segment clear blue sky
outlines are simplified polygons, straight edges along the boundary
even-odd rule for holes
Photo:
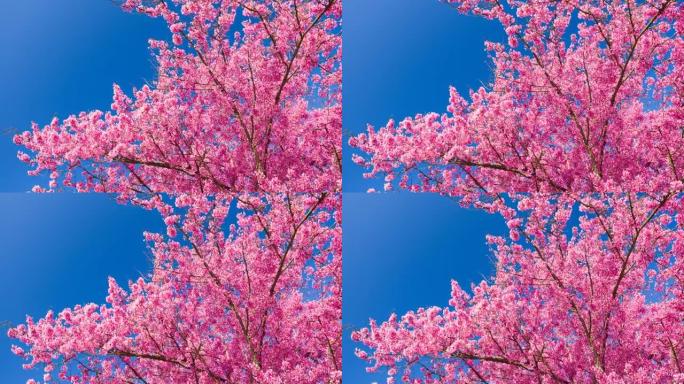
[[[167,34],[162,21],[122,12],[109,0],[23,0],[4,2],[0,18],[0,85],[0,164],[3,174],[0,180],[0,238],[3,266],[0,270],[0,321],[21,322],[27,313],[39,318],[49,309],[57,310],[80,303],[103,302],[107,287],[107,276],[113,276],[123,283],[149,271],[148,254],[142,239],[143,230],[162,231],[158,214],[134,207],[117,205],[111,197],[100,195],[41,195],[25,193],[36,183],[36,179],[26,175],[27,167],[16,159],[17,147],[12,143],[9,131],[29,129],[31,120],[46,125],[54,115],[61,117],[93,108],[108,109],[111,102],[112,83],[117,82],[128,91],[155,77],[147,45],[148,37],[164,38]],[[21,361],[9,352],[10,343],[4,326],[0,331],[0,383],[24,383],[31,376],[21,369]]]
[[[369,324],[367,319],[385,320],[393,312],[401,313],[420,307],[447,304],[452,278],[466,287],[492,272],[492,265],[485,241],[486,233],[501,234],[506,232],[503,219],[479,211],[464,209],[454,202],[441,196],[400,193],[374,194],[345,193],[343,208],[343,322],[345,329],[343,344],[343,377],[346,384],[384,383],[386,374],[366,374],[364,363],[353,355],[355,343],[350,340],[350,330]],[[345,192],[362,192],[371,187],[381,189],[383,180],[366,180],[361,177],[362,169],[351,162],[351,152],[346,143],[349,134],[365,131],[367,122],[380,127],[390,118],[400,119],[417,113],[445,111],[448,100],[448,87],[452,85],[465,95],[472,89],[490,81],[489,61],[483,47],[484,40],[502,41],[504,35],[497,24],[462,15],[436,0],[345,0],[343,40],[344,47],[343,122],[345,136],[343,185]]]

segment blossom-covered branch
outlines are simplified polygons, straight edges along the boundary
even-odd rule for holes
[[[386,126],[352,138],[350,143],[366,154],[354,154],[355,161],[368,169],[368,176],[385,175],[387,189],[399,186],[417,191],[432,191],[461,195],[480,194],[484,185],[489,192],[634,191],[658,191],[682,182],[684,175],[684,39],[684,5],[672,0],[641,2],[630,0],[609,2],[579,1],[448,1],[460,11],[496,20],[502,24],[508,37],[508,44],[487,42],[486,47],[491,52],[494,66],[493,81],[487,86],[471,92],[468,101],[452,87],[446,113],[426,113],[398,122],[390,121]]]
[[[156,81],[134,92],[131,98],[115,85],[112,110],[86,112],[60,120],[56,118],[44,128],[34,124],[33,130],[16,136],[15,142],[26,147],[32,154],[20,153],[19,157],[34,166],[33,173],[49,172],[52,180],[49,185],[35,188],[54,190],[61,184],[83,190],[103,191],[128,195],[141,179],[160,192],[214,193],[230,191],[311,192],[339,190],[341,183],[340,151],[341,147],[341,5],[339,0],[303,1],[170,0],[158,1],[127,0],[123,8],[165,19],[173,36],[173,44],[163,41],[150,41],[158,68]]]
[[[31,319],[11,330],[9,335],[28,346],[28,350],[16,346],[14,352],[28,359],[27,368],[43,367],[46,382],[106,383],[123,382],[168,383],[336,383],[340,381],[341,253],[340,198],[324,193],[317,195],[241,195],[237,207],[241,211],[232,225],[226,218],[229,206],[224,202],[207,201],[209,214],[198,214],[192,208],[181,224],[176,224],[183,238],[179,240],[169,239],[159,234],[146,233],[154,259],[154,269],[149,276],[130,283],[126,291],[110,278],[106,305],[88,304],[65,310],[56,315],[52,312],[38,322]]]
[[[55,192],[71,189],[115,194],[118,200],[161,212],[167,234],[145,234],[153,255],[153,270],[124,289],[111,278],[107,304],[79,305],[12,328],[8,335],[21,343],[12,350],[27,359],[26,369],[42,368],[45,382],[100,383],[341,383],[341,154],[341,4],[339,0],[128,0],[120,2],[123,9],[165,19],[173,38],[169,41],[150,41],[157,65],[157,80],[128,95],[116,85],[111,111],[83,112],[15,136],[14,141],[31,153],[19,152],[19,158],[33,166],[30,175],[49,173],[49,185],[33,187],[36,192]]]
[[[498,21],[505,29],[507,42],[486,42],[494,63],[493,82],[471,93],[468,101],[452,88],[446,113],[421,114],[354,137],[349,143],[364,153],[353,158],[368,170],[367,177],[384,176],[385,189],[435,192],[456,198],[460,203],[502,215],[510,230],[508,238],[488,237],[496,260],[495,275],[466,291],[453,281],[449,306],[420,309],[356,332],[353,337],[364,346],[356,354],[371,363],[370,370],[388,369],[388,382],[439,383],[668,383],[684,381],[682,358],[684,339],[682,262],[684,226],[684,38],[684,4],[673,0],[597,2],[593,1],[447,0],[460,12]]]
[[[472,382],[501,383],[669,383],[684,379],[681,357],[684,352],[684,279],[683,249],[684,239],[684,198],[669,193],[650,195],[637,194],[568,196],[564,195],[522,195],[516,197],[517,207],[501,209],[510,229],[509,239],[490,236],[488,241],[496,258],[496,272],[492,278],[472,287],[469,294],[454,280],[448,308],[432,307],[409,312],[400,318],[394,315],[386,322],[355,332],[353,337],[367,347],[357,350],[357,355],[372,362],[371,370],[387,367],[391,383],[398,377],[405,382],[435,383]]]

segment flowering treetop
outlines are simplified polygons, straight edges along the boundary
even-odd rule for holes
[[[27,345],[12,347],[15,353],[27,359],[26,368],[42,367],[44,382],[104,383],[339,383],[341,375],[341,253],[340,200],[337,196],[325,194],[239,196],[239,213],[233,225],[228,218],[228,202],[205,202],[211,207],[191,208],[183,221],[174,225],[187,239],[181,242],[155,234],[145,234],[154,257],[154,268],[149,278],[130,282],[127,292],[110,278],[107,305],[79,305],[56,314],[50,312],[37,322],[28,317],[27,322],[10,330],[8,335]]]
[[[409,383],[673,383],[684,381],[684,323],[681,318],[684,311],[684,261],[681,256],[684,251],[684,202],[672,192],[650,195],[637,194],[584,196],[579,199],[564,194],[553,196],[519,196],[517,208],[502,212],[508,218],[509,238],[490,236],[488,241],[496,257],[496,272],[492,279],[473,286],[468,293],[452,280],[451,298],[447,307],[431,307],[409,312],[402,316],[392,315],[388,321],[355,332],[352,337],[366,346],[356,354],[371,363],[370,371],[387,368],[389,384],[399,379]]]
[[[684,4],[675,0],[598,2],[592,1],[448,0],[461,12],[497,20],[503,25],[508,39],[505,43],[486,42],[486,49],[492,54],[494,69],[492,84],[471,92],[468,101],[452,87],[446,113],[420,114],[397,123],[392,121],[377,131],[370,127],[367,133],[352,138],[349,143],[366,153],[366,158],[355,154],[355,161],[369,169],[368,176],[385,174],[387,189],[397,185],[416,191],[434,191],[458,195],[487,192],[557,192],[570,191],[579,192],[627,190],[636,191],[659,191],[680,183],[684,175]]]
[[[26,368],[43,368],[45,382],[97,383],[339,383],[341,379],[341,206],[340,191],[341,105],[340,0],[237,1],[233,0],[125,0],[122,8],[165,19],[173,36],[171,42],[151,41],[158,67],[157,80],[128,96],[115,85],[111,112],[84,112],[16,136],[14,140],[32,153],[19,152],[19,158],[35,166],[30,174],[50,173],[50,185],[33,187],[36,192],[53,192],[61,188],[117,194],[119,200],[160,211],[167,227],[167,234],[145,234],[154,257],[152,273],[123,288],[111,279],[106,305],[85,304],[14,327],[8,334],[22,343],[13,352],[27,359]],[[240,211],[234,220],[229,208]]]
[[[172,34],[174,42],[150,41],[158,68],[156,81],[135,91],[130,98],[116,85],[111,112],[90,111],[61,120],[56,118],[44,128],[34,124],[33,130],[15,136],[15,142],[26,147],[33,155],[20,152],[19,158],[35,166],[32,174],[48,172],[52,180],[48,186],[34,188],[38,190],[55,190],[60,183],[82,190],[119,193],[128,200],[145,184],[160,193],[208,194],[230,192],[288,191],[301,192],[335,191],[340,189],[341,107],[341,51],[340,44],[341,2],[337,0],[308,1],[166,0],[127,0],[121,5],[125,9],[163,18]]]
[[[668,383],[684,381],[683,265],[684,199],[682,193],[684,158],[684,4],[673,0],[643,1],[548,1],[448,0],[458,11],[500,21],[507,33],[506,43],[485,43],[494,60],[494,78],[490,86],[471,92],[468,101],[452,89],[447,112],[421,114],[351,138],[350,144],[365,152],[365,158],[355,154],[355,161],[368,169],[367,177],[385,175],[385,189],[438,192],[502,215],[510,230],[508,238],[488,237],[496,259],[495,275],[466,291],[454,281],[449,306],[420,309],[355,332],[353,338],[364,346],[356,354],[371,363],[370,370],[387,369],[389,384],[399,379],[414,383]]]

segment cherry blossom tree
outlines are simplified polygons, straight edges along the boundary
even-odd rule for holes
[[[145,233],[154,260],[151,273],[123,287],[110,278],[106,304],[78,305],[10,329],[9,336],[21,342],[12,351],[26,359],[25,369],[42,368],[44,382],[97,383],[337,383],[341,382],[341,159],[341,5],[339,0],[239,1],[230,0],[127,0],[120,3],[123,9],[165,19],[173,41],[151,41],[158,69],[156,80],[129,95],[115,85],[111,111],[83,112],[15,136],[14,141],[26,149],[17,156],[32,166],[31,175],[49,174],[49,184],[32,188],[35,192],[88,191],[114,194],[119,201],[159,211],[167,227],[166,234]]]
[[[349,143],[366,153],[366,157],[356,154],[353,160],[368,168],[368,176],[385,175],[387,189],[397,186],[416,191],[431,191],[462,195],[478,194],[484,190],[491,192],[513,192],[610,191],[624,189],[634,191],[661,191],[682,180],[684,107],[684,4],[671,0],[640,2],[631,0],[607,2],[579,1],[450,1],[459,11],[497,20],[504,26],[508,39],[507,44],[487,42],[486,47],[492,54],[494,79],[490,85],[471,92],[469,102],[451,87],[447,113],[425,113],[396,123],[392,121],[377,131],[370,127],[367,133],[352,138]]]
[[[352,337],[366,346],[356,351],[358,356],[369,361],[371,372],[386,366],[390,384],[399,378],[404,382],[425,383],[646,383],[672,383],[684,380],[681,357],[684,352],[684,291],[682,249],[684,230],[684,200],[672,193],[650,195],[622,194],[571,196],[567,194],[547,195],[527,194],[515,196],[516,207],[500,202],[498,210],[507,220],[510,231],[509,238],[490,236],[487,240],[496,258],[495,276],[465,291],[453,280],[449,306],[424,308],[398,316],[394,315],[380,325],[373,321],[369,327],[355,332]]]
[[[8,335],[27,345],[28,351],[16,345],[13,352],[28,359],[26,368],[43,367],[45,382],[98,383],[329,383],[340,381],[341,254],[340,198],[323,193],[318,195],[241,195],[236,197],[239,212],[235,223],[228,223],[229,200],[205,201],[206,207],[190,206],[184,221],[173,224],[184,236],[184,240],[167,239],[160,234],[146,233],[154,259],[154,269],[148,278],[129,282],[127,291],[110,278],[106,305],[87,304],[64,310],[56,315],[51,312],[37,322],[28,317],[27,322],[10,330]]]
[[[354,160],[368,169],[367,177],[384,175],[386,191],[394,188],[443,194],[459,199],[460,203],[502,215],[510,230],[508,238],[488,237],[497,265],[492,277],[466,291],[453,281],[449,306],[419,309],[358,331],[352,337],[363,345],[356,354],[370,363],[369,370],[387,369],[388,382],[441,383],[661,383],[684,382],[681,357],[684,350],[682,265],[683,205],[682,184],[684,125],[684,4],[673,1],[638,2],[630,0],[609,2],[581,1],[447,1],[461,12],[500,21],[508,37],[505,43],[486,42],[494,64],[492,83],[471,93],[468,101],[452,88],[446,114],[421,114],[354,137],[349,143],[366,154],[354,154]]]
[[[60,121],[56,118],[44,128],[34,124],[33,129],[15,137],[15,142],[27,148],[33,154],[20,153],[18,157],[34,166],[32,173],[49,173],[52,181],[38,190],[55,190],[60,184],[86,191],[121,193],[126,200],[144,183],[161,193],[202,193],[260,191],[282,192],[337,191],[341,184],[340,150],[341,146],[341,2],[337,0],[243,1],[227,0],[125,0],[122,8],[164,18],[173,34],[173,44],[163,41],[150,41],[158,68],[156,82],[136,90],[130,98],[115,84],[112,111],[84,112]]]

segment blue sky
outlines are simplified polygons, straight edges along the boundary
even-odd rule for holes
[[[354,356],[355,343],[350,340],[350,331],[368,324],[369,317],[384,321],[392,312],[402,313],[420,307],[447,304],[451,279],[456,279],[465,287],[491,273],[492,266],[484,235],[506,233],[504,222],[500,217],[461,207],[451,200],[435,195],[400,193],[345,193],[343,208],[343,322],[345,330],[343,344],[343,376],[345,384],[385,383],[385,373],[369,374],[365,372],[365,363]],[[345,0],[343,40],[344,47],[343,122],[345,137],[343,183],[345,192],[362,192],[371,187],[382,189],[382,179],[366,180],[361,177],[363,170],[350,161],[351,152],[346,143],[349,135],[364,131],[368,123],[380,127],[390,118],[398,119],[430,111],[444,112],[448,101],[448,86],[453,85],[463,94],[490,81],[489,61],[483,47],[484,40],[502,41],[503,34],[498,25],[481,19],[463,16],[436,0]]]
[[[102,302],[106,294],[108,276],[113,276],[123,283],[149,271],[148,254],[141,235],[144,230],[163,231],[158,214],[129,206],[120,206],[109,196],[68,194],[42,195],[25,193],[38,181],[26,175],[27,167],[16,159],[17,147],[11,142],[12,130],[29,130],[31,120],[46,125],[54,115],[61,117],[95,108],[108,109],[111,102],[112,83],[117,82],[127,91],[155,77],[147,45],[148,37],[164,38],[167,34],[162,21],[123,12],[108,0],[23,0],[4,2],[0,18],[0,51],[4,52],[0,66],[0,162],[3,172],[0,182],[0,236],[3,266],[0,270],[0,322],[20,323],[27,313],[39,318],[49,309],[57,310],[80,303]],[[4,326],[0,331],[0,383],[22,383],[32,376],[20,369],[22,361],[10,353]]]

